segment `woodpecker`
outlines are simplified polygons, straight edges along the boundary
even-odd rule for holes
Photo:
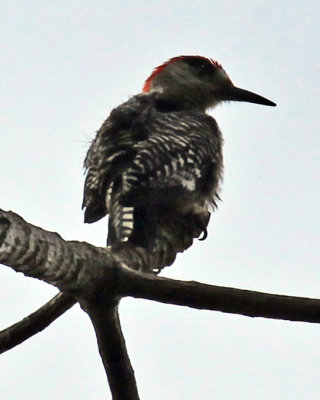
[[[172,263],[177,253],[183,251],[191,245],[195,237],[205,239],[211,210],[216,209],[223,167],[222,156],[222,136],[216,121],[205,111],[224,101],[237,101],[254,103],[269,106],[276,106],[273,102],[256,94],[234,86],[228,75],[219,63],[206,57],[186,55],[172,58],[155,68],[144,84],[142,92],[114,109],[98,131],[87,153],[84,164],[86,171],[83,204],[85,211],[85,222],[90,224],[109,214],[109,223],[107,244],[115,248],[127,243],[159,253],[168,265]]]

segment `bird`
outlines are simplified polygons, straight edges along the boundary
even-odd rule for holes
[[[157,267],[151,267],[157,272],[166,265],[172,264],[177,254],[191,246],[195,238],[205,239],[211,212],[217,208],[223,172],[222,135],[216,121],[206,112],[221,102],[234,101],[254,103],[267,106],[277,106],[274,102],[252,92],[236,87],[222,66],[211,58],[193,55],[181,55],[170,59],[154,69],[143,85],[142,91],[114,109],[98,131],[87,152],[84,163],[86,173],[83,199],[84,219],[85,223],[94,223],[109,214],[107,246],[116,249],[127,244],[158,255],[159,261]]]

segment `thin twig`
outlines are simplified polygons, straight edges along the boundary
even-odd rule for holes
[[[53,298],[39,309],[15,324],[1,331],[0,332],[0,354],[20,344],[49,326],[52,322],[73,306],[77,301],[72,297],[66,294],[60,293]]]

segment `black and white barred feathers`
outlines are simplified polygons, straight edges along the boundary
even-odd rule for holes
[[[216,204],[217,192],[222,170],[221,135],[214,119],[201,111],[179,110],[179,105],[168,104],[157,92],[139,94],[113,110],[98,132],[87,154],[84,165],[87,170],[84,193],[85,222],[92,223],[109,213],[108,245],[113,246],[128,240],[137,245],[151,249],[161,248],[162,240],[175,242],[174,234],[185,235],[177,251],[181,251],[190,246],[193,238],[206,235],[206,229],[209,219],[209,207]]]
[[[86,175],[83,205],[85,209],[85,222],[94,222],[108,214],[109,218],[108,245],[122,249],[125,243],[131,247],[147,249],[148,253],[157,256],[152,258],[159,269],[172,263],[177,253],[187,249],[192,243],[194,238],[206,237],[211,208],[215,208],[222,171],[222,138],[216,122],[204,111],[223,101],[242,101],[271,106],[276,105],[268,99],[246,90],[235,87],[221,65],[211,59],[199,56],[180,56],[171,59],[155,69],[146,81],[142,92],[113,110],[98,132],[90,147],[85,160]]]

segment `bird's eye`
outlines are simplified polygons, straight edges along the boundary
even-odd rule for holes
[[[204,75],[211,74],[212,74],[214,70],[213,69],[211,64],[202,63],[198,68],[198,74],[202,76]]]
[[[210,74],[213,70],[214,68],[211,62],[208,61],[198,57],[192,57],[185,60],[185,62],[193,68],[195,73],[196,73],[202,76],[203,75]]]

